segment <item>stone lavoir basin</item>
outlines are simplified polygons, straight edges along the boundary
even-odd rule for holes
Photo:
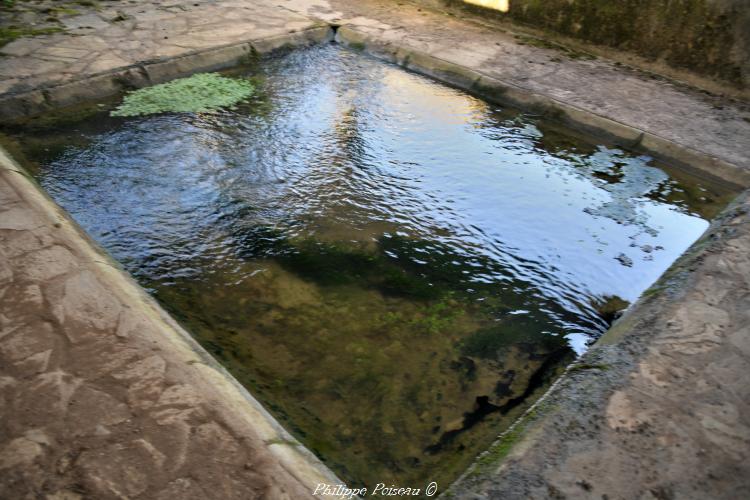
[[[651,160],[586,138],[526,114],[492,105],[465,93],[333,44],[295,51],[265,62],[248,74],[256,89],[252,97],[233,108],[211,113],[167,113],[127,118],[110,116],[108,105],[80,122],[55,125],[36,123],[15,134],[29,167],[45,190],[292,432],[351,486],[374,487],[378,482],[418,487],[435,480],[443,490],[535,400],[558,374],[607,328],[617,312],[635,300],[698,238],[732,194],[725,189]]]

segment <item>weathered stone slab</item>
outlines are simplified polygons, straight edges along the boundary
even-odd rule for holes
[[[279,450],[266,442],[294,442],[292,438],[146,294],[85,239],[71,221],[56,207],[0,149],[0,186],[5,210],[0,211],[0,498],[175,498],[298,498],[309,498],[317,482],[340,482],[301,445]]]

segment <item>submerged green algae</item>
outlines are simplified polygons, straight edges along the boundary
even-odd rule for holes
[[[497,433],[496,429],[509,424],[543,389],[537,380],[566,363],[556,355],[561,349],[572,356],[563,337],[533,335],[546,325],[525,323],[520,316],[508,317],[501,328],[496,317],[497,309],[518,308],[516,292],[473,285],[487,296],[480,302],[459,283],[466,279],[454,266],[468,269],[474,261],[433,240],[384,233],[367,242],[347,240],[327,241],[315,236],[288,236],[278,229],[266,226],[244,228],[235,220],[232,235],[239,250],[231,266],[211,266],[211,272],[144,283],[169,310],[306,444],[353,484],[374,484],[380,481],[418,482],[457,476]],[[461,349],[462,344],[476,347],[475,333],[493,345],[484,349]],[[411,262],[415,253],[428,263],[422,266]],[[199,270],[204,266],[197,261],[188,267]]]
[[[384,481],[422,482],[429,478],[455,477],[494,436],[497,426],[507,425],[526,405],[510,408],[527,393],[535,374],[565,339],[555,338],[559,345],[515,344],[508,342],[503,351],[482,357],[463,354],[458,347],[477,330],[489,327],[493,320],[484,308],[458,294],[447,292],[438,300],[383,293],[378,288],[351,280],[330,282],[292,271],[290,266],[277,262],[256,260],[238,264],[232,269],[213,269],[210,274],[175,279],[171,286],[146,282],[160,300],[204,345],[269,407],[282,422],[308,446],[353,483],[366,485]],[[484,414],[475,416],[478,396],[488,395]],[[259,269],[252,279],[237,279]],[[310,248],[315,245],[304,241],[298,247]],[[194,286],[197,280],[205,286],[199,289]],[[482,418],[486,425],[474,426]]]
[[[204,112],[217,110],[221,108],[232,106],[251,96],[255,90],[253,84],[246,80],[225,77],[214,73],[203,73],[134,91],[125,96],[121,105],[111,113],[112,116],[127,117],[169,112]]]

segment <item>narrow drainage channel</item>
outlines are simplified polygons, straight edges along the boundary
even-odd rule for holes
[[[634,300],[699,236],[734,193],[650,160],[576,135],[513,110],[505,109],[335,45],[326,45],[293,52],[264,64],[249,76],[255,87],[253,97],[232,109],[217,112],[167,113],[131,118],[110,117],[107,106],[82,121],[59,124],[51,117],[6,132],[43,187],[308,447],[352,486],[449,484],[543,391],[562,369],[603,332],[617,312]]]

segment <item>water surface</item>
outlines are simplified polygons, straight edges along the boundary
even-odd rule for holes
[[[379,481],[413,487],[434,480],[444,487],[501,432],[571,359],[606,329],[614,311],[635,300],[705,229],[729,194],[637,155],[579,138],[524,114],[490,105],[467,94],[333,45],[299,51],[268,63],[252,75],[259,89],[255,97],[236,109],[212,114],[173,114],[118,120],[104,114],[72,126],[39,130],[21,140],[44,188],[255,394],[285,425],[351,484],[372,487]]]

